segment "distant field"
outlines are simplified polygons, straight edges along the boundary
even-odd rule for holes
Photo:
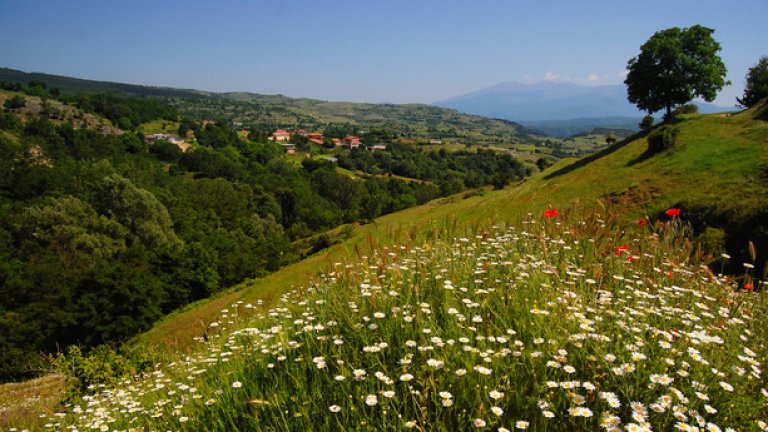
[[[145,123],[140,126],[140,130],[145,134],[171,134],[178,135],[179,122],[174,122],[166,120],[156,120],[151,122]]]

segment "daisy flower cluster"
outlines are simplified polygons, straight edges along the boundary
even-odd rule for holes
[[[768,386],[762,370],[766,357],[765,297],[759,292],[739,290],[736,284],[689,260],[690,250],[674,232],[656,231],[649,225],[626,230],[595,215],[581,220],[550,211],[543,219],[532,215],[517,226],[498,225],[466,236],[444,232],[416,242],[389,245],[345,263],[331,263],[312,285],[287,292],[272,306],[237,303],[224,311],[196,352],[111,388],[103,388],[50,418],[49,430],[397,430],[442,431],[583,430],[628,431],[673,430],[712,431],[768,429]]]

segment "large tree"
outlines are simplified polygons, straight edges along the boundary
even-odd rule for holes
[[[768,97],[768,56],[762,56],[756,65],[749,69],[746,79],[746,85],[742,98],[737,98],[737,102],[742,106],[747,108],[751,107],[763,99]]]
[[[642,45],[640,55],[629,60],[628,65],[628,74],[625,81],[628,91],[628,99],[642,110],[652,113],[665,109],[668,119],[673,108],[688,102],[696,97],[700,97],[709,102],[713,100],[726,83],[725,78],[727,70],[718,53],[721,48],[719,43],[712,37],[713,29],[698,25],[687,28],[672,28],[656,32],[647,42]]]

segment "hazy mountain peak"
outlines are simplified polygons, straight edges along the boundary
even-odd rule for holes
[[[509,120],[535,126],[537,122],[557,122],[560,128],[565,123],[572,122],[578,133],[582,127],[615,127],[619,124],[626,125],[636,125],[638,120],[645,114],[628,101],[626,87],[622,84],[588,86],[566,81],[545,80],[533,83],[523,83],[515,81],[506,81],[472,92],[437,102],[437,106],[455,109],[462,112]],[[701,112],[710,112],[727,111],[728,108],[697,102]],[[600,123],[605,119],[605,124]]]

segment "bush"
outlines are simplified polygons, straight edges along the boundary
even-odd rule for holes
[[[4,108],[11,110],[19,109],[25,107],[26,101],[24,97],[20,95],[17,95],[5,100],[4,104]]]
[[[672,113],[674,117],[675,116],[683,114],[697,114],[698,112],[698,106],[694,104],[684,104],[675,109]]]
[[[20,130],[22,125],[20,121],[17,116],[11,113],[0,113],[0,130],[11,130],[16,131]]]
[[[154,155],[159,159],[166,162],[175,162],[179,160],[183,156],[183,152],[177,145],[165,140],[159,140],[149,147],[149,152]]]
[[[639,125],[640,128],[644,130],[649,128],[652,127],[655,119],[652,115],[648,114],[641,121]]]
[[[666,126],[653,131],[648,137],[648,145],[649,143],[648,151],[653,154],[661,152],[670,149],[675,145],[678,132],[677,128]]]
[[[114,350],[104,345],[98,346],[85,355],[78,346],[73,345],[69,347],[66,353],[59,353],[51,360],[54,367],[61,373],[67,376],[67,380],[65,400],[73,401],[88,393],[92,393],[96,386],[103,384],[114,384],[121,378],[132,375],[135,371],[129,360]]]

